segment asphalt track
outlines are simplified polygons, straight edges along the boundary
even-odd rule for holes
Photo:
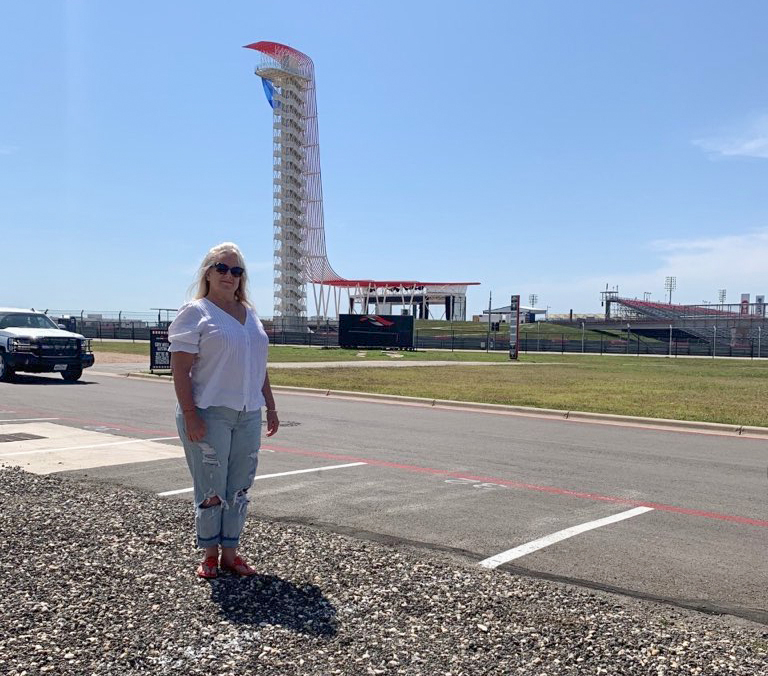
[[[768,443],[765,439],[518,415],[284,393],[277,396],[283,425],[278,436],[263,442],[259,471],[252,495],[251,509],[268,518],[302,523],[402,546],[415,546],[488,567],[654,600],[707,612],[725,613],[768,624]],[[19,376],[17,383],[0,385],[0,462],[43,473],[72,473],[167,495],[167,499],[190,500],[190,482],[173,423],[174,393],[168,382],[127,379],[87,373],[81,383],[67,384],[55,376]]]

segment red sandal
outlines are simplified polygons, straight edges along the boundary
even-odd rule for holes
[[[251,576],[257,574],[258,571],[247,563],[239,556],[235,556],[231,564],[227,564],[222,561],[221,566],[222,570],[225,570],[239,576]]]
[[[196,573],[198,577],[206,579],[213,579],[217,577],[218,573],[218,558],[215,556],[209,556],[202,561],[198,567]]]

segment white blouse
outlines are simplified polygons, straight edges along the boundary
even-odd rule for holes
[[[239,411],[253,411],[266,404],[261,390],[265,382],[269,340],[258,317],[252,309],[247,308],[245,324],[241,324],[238,320],[204,297],[183,305],[168,329],[170,352],[185,352],[197,355],[191,370],[194,404],[200,408],[223,406]]]

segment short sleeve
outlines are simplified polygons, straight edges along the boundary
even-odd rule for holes
[[[188,303],[181,308],[173,322],[169,325],[168,336],[170,344],[169,352],[184,352],[195,354],[199,353],[200,331],[200,325],[203,318],[199,307],[194,303]]]

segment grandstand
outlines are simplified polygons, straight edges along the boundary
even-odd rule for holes
[[[765,303],[716,304],[691,305],[654,302],[620,297],[616,294],[608,294],[605,298],[605,319],[603,323],[615,330],[617,325],[629,324],[634,333],[664,340],[673,332],[676,338],[687,337],[694,340],[711,344],[720,351],[726,348],[743,348],[762,340],[764,331],[768,339],[768,322]]]

